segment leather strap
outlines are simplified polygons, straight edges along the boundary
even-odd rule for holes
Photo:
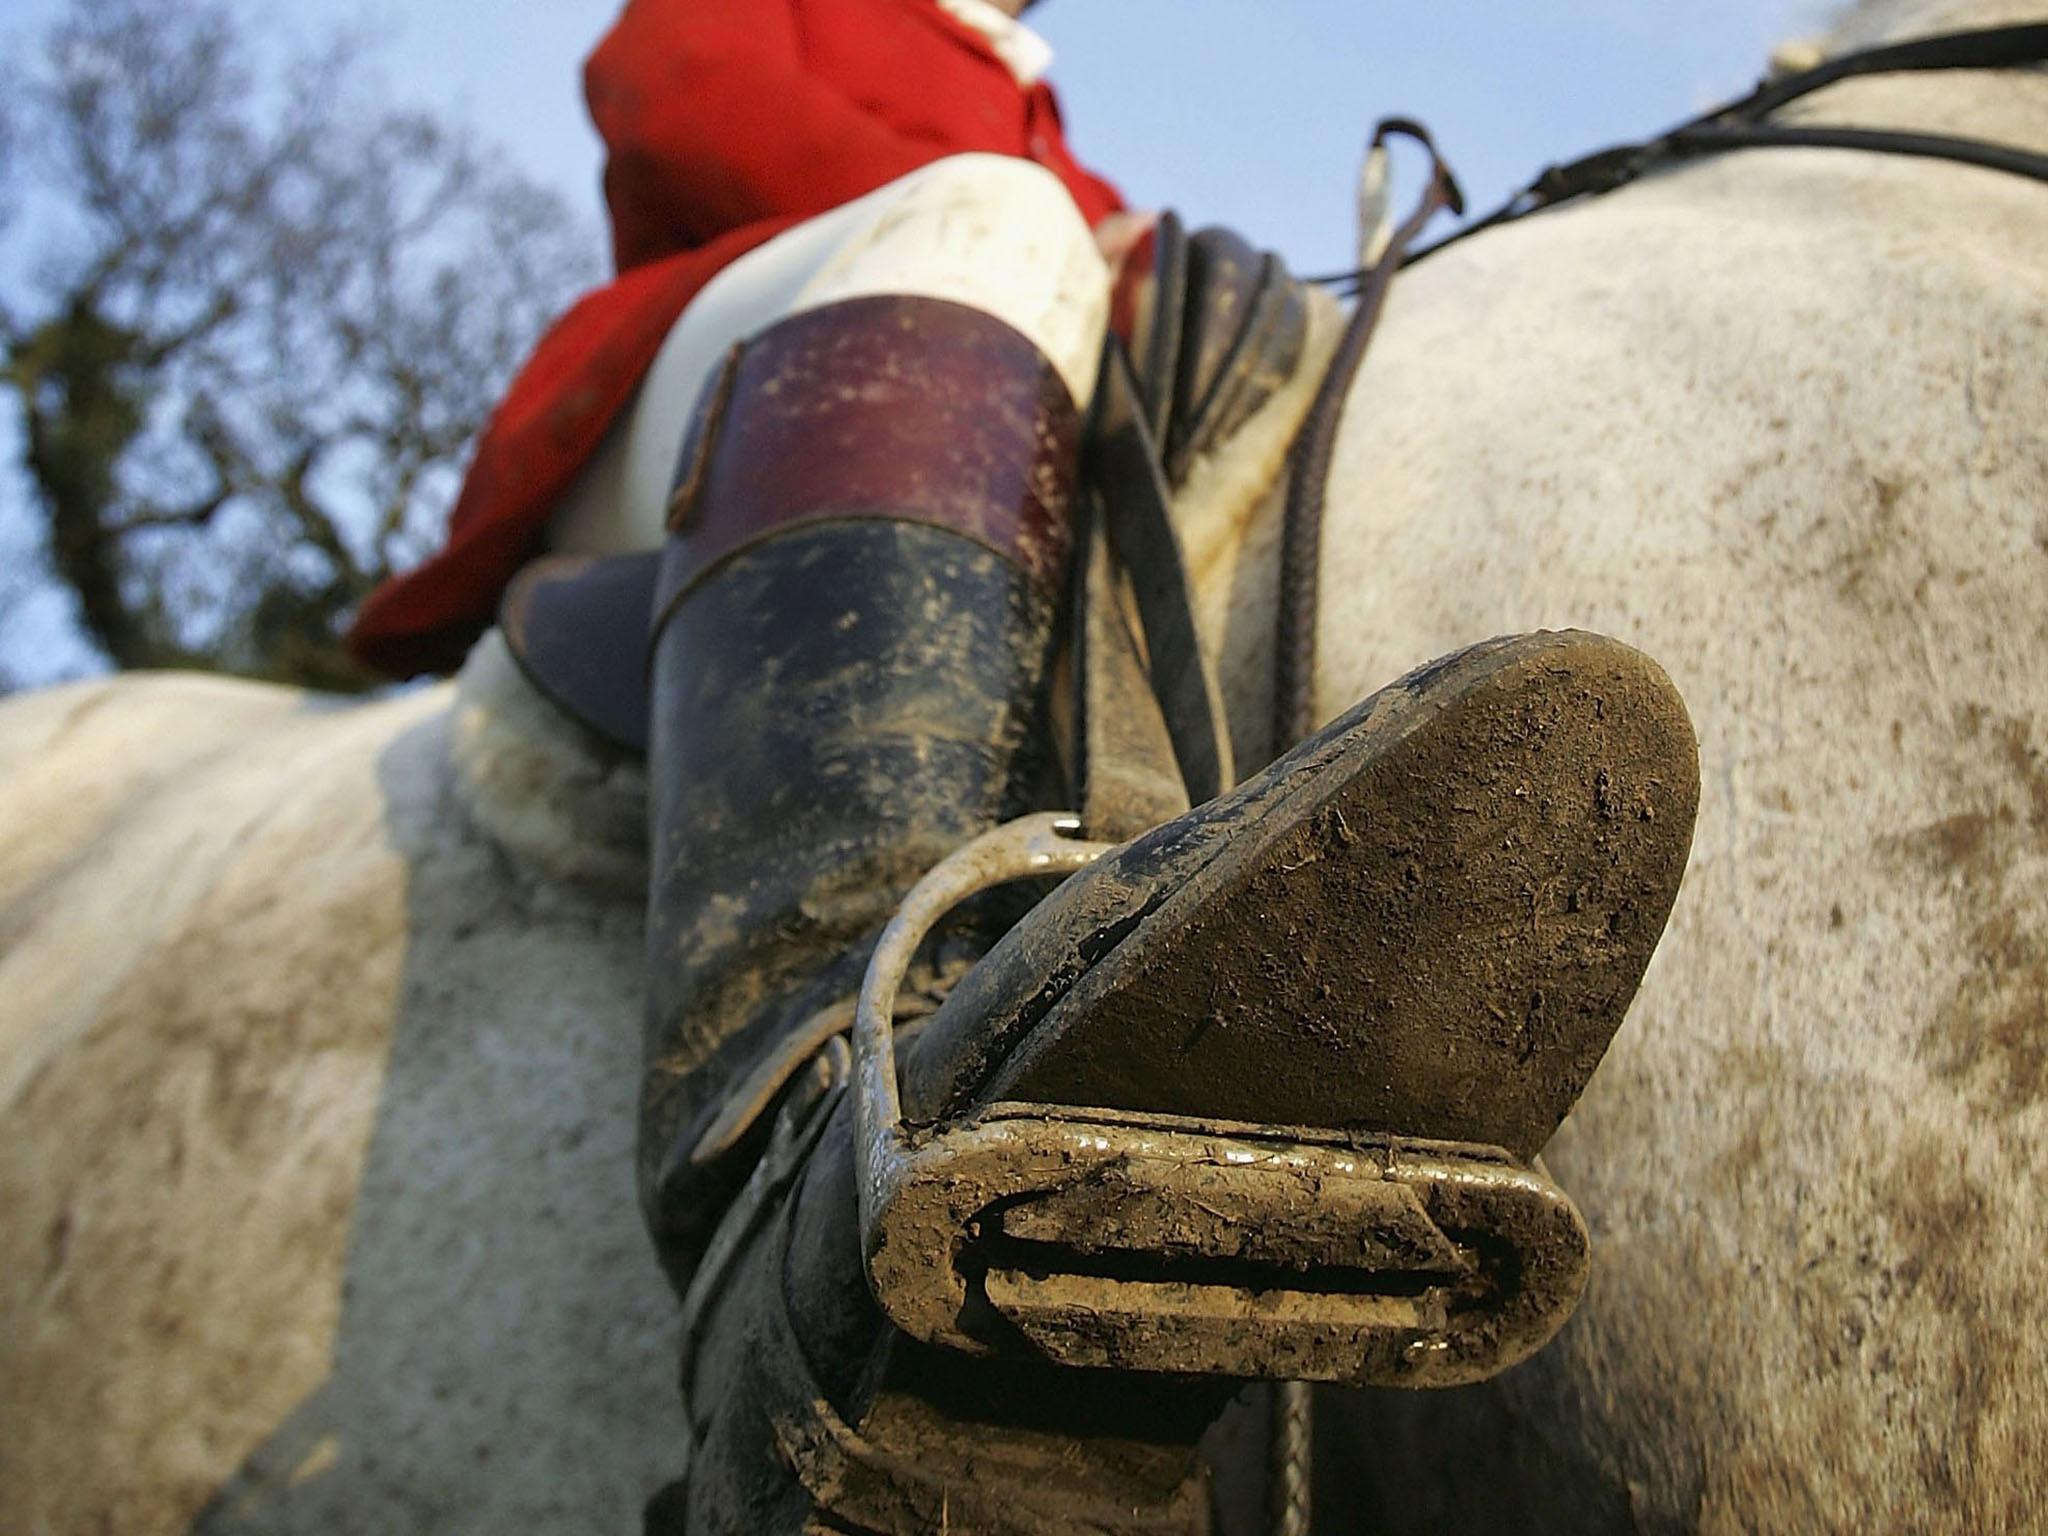
[[[1200,646],[1186,564],[1174,523],[1159,450],[1150,433],[1130,364],[1114,337],[1106,345],[1084,460],[1084,476],[1102,500],[1110,548],[1129,572],[1144,639],[1148,668],[1190,804],[1201,804],[1236,782],[1218,682]]]
[[[1302,289],[1275,254],[1259,251],[1227,228],[1201,230],[1189,242],[1189,273],[1180,352],[1172,390],[1172,409],[1162,442],[1168,483],[1179,487],[1197,459],[1228,439],[1289,380],[1298,366],[1307,338],[1308,310]]]
[[[1287,499],[1283,515],[1274,712],[1273,750],[1276,756],[1307,736],[1316,724],[1314,692],[1322,517],[1337,433],[1350,391],[1372,336],[1388,290],[1414,239],[1439,211],[1463,212],[1462,192],[1426,129],[1410,119],[1390,118],[1378,123],[1370,148],[1380,154],[1391,136],[1406,137],[1421,145],[1431,159],[1431,179],[1411,216],[1392,234],[1377,261],[1364,271],[1357,302],[1291,454]]]
[[[1275,254],[1258,250],[1233,230],[1212,226],[1190,236],[1171,210],[1162,212],[1150,237],[1154,261],[1140,289],[1143,296],[1128,326],[1128,352],[1143,417],[1153,442],[1161,447],[1167,484],[1180,487],[1196,459],[1223,444],[1295,374],[1306,342],[1308,309],[1304,289]]]
[[[1133,322],[1128,348],[1146,421],[1154,442],[1162,444],[1166,440],[1181,352],[1191,264],[1190,236],[1177,213],[1170,209],[1160,211],[1151,235],[1154,257],[1148,297]]]
[[[1407,258],[1417,262],[1477,233],[1585,197],[1605,194],[1675,161],[1735,149],[1772,147],[1837,148],[1951,160],[2048,182],[2048,155],[1962,136],[1826,125],[1776,125],[1764,121],[1781,107],[1846,79],[1889,73],[2003,69],[2048,63],[2048,22],[1938,34],[1840,55],[1812,69],[1759,85],[1755,90],[1645,141],[1608,148],[1547,169],[1493,212]],[[1355,273],[1337,275],[1339,283],[1358,279]]]
[[[1111,843],[1127,840],[1188,810],[1190,804],[1166,721],[1148,676],[1143,651],[1126,618],[1127,578],[1112,554],[1099,506],[1088,517],[1077,572],[1072,644],[1077,717],[1073,734],[1083,827],[1088,838]]]

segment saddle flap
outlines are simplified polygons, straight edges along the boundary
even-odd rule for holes
[[[1169,483],[1181,484],[1195,460],[1227,440],[1286,383],[1299,365],[1307,340],[1308,307],[1300,287],[1277,256],[1260,252],[1231,230],[1214,228],[1198,232],[1189,243],[1186,304],[1168,428],[1161,439]]]

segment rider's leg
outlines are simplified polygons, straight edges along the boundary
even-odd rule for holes
[[[1107,275],[1094,243],[1060,182],[1037,166],[1009,157],[975,154],[945,158],[774,238],[718,274],[676,322],[638,394],[550,523],[549,544],[564,553],[599,554],[659,548],[682,439],[702,391],[732,347],[789,315],[856,297],[887,295],[931,298],[972,308],[1001,321],[1040,350],[1084,409],[1091,392],[1107,315]]]
[[[706,289],[664,349],[624,441],[612,542],[635,548],[662,537],[684,432],[678,404],[701,394],[738,339],[738,361],[698,412],[704,469],[681,531],[668,542],[653,678],[649,1075],[643,1106],[643,1182],[665,1262],[680,1281],[695,1265],[695,1248],[760,1145],[746,1123],[706,1142],[732,1084],[764,1072],[769,1094],[805,1056],[786,1043],[814,1015],[850,997],[849,962],[914,878],[957,843],[1041,800],[1049,770],[1039,718],[1064,572],[1080,414],[1094,378],[1107,310],[1107,271],[1065,189],[1043,169],[1011,158],[969,155],[940,162],[772,242]]]
[[[812,1063],[841,1031],[874,936],[911,884],[942,856],[995,823],[1058,799],[1043,712],[1070,535],[1080,413],[1091,387],[1107,308],[1107,277],[1088,230],[1055,180],[1023,162],[977,158],[940,165],[816,230],[789,237],[770,279],[747,290],[781,318],[755,331],[702,415],[700,466],[664,558],[664,591],[653,661],[653,885],[650,901],[648,1060],[642,1107],[642,1188],[659,1250],[681,1288],[700,1282],[689,1325],[704,1347],[691,1416],[704,1445],[689,1482],[699,1531],[798,1529],[809,1494],[789,1480],[788,1455],[759,1440],[775,1418],[758,1407],[764,1358],[808,1376],[793,1347],[762,1353],[750,1304],[782,1301],[776,1265],[755,1242],[729,1267],[705,1245],[744,1182],[796,1174],[776,1129],[817,1085]],[[1001,927],[962,927],[921,965],[906,1006],[930,1008]],[[1051,1419],[1036,1427],[1031,1466],[1076,1465],[1091,1453]],[[1185,1480],[1186,1450],[1140,1451],[1155,1502]],[[868,1317],[857,1263],[814,1300]],[[666,504],[673,449],[647,466],[641,515]],[[697,376],[718,351],[714,337],[676,369]],[[1113,1417],[1114,1382],[1090,1394],[1097,1417]],[[982,1452],[1015,1451],[1019,1430],[983,1439]],[[848,1353],[838,1349],[828,1369],[837,1393]]]
[[[1066,561],[1078,418],[1089,389],[1106,282],[1089,234],[1050,177],[1014,161],[933,167],[918,196],[881,201],[833,234],[793,231],[782,257],[724,295],[735,318],[676,351],[677,398],[704,397],[688,454],[673,426],[637,469],[625,444],[619,526],[596,542],[633,549],[670,527],[653,669],[654,851],[641,1185],[665,1264],[691,1296],[697,1459],[685,1501],[704,1531],[806,1529],[813,1504],[835,1511],[818,1529],[915,1530],[945,1520],[949,1488],[981,1487],[973,1530],[1198,1530],[1186,1449],[1216,1394],[1118,1370],[1080,1376],[1039,1363],[966,1365],[951,1351],[909,1345],[883,1322],[863,1273],[847,1105],[830,1110],[832,1066],[874,934],[923,870],[990,825],[1058,798],[1042,710]],[[995,1097],[1493,1143],[1515,1177],[1597,1060],[1669,908],[1691,819],[1690,736],[1662,677],[1621,648],[1577,640],[1493,648],[1420,673],[1230,796],[1142,839],[1035,910],[979,969],[1000,917],[974,913],[924,952],[898,1008],[940,1012],[904,1050],[906,1104],[942,1129]],[[1367,1307],[1403,1316],[1425,1366],[1450,1313],[1501,1280],[1485,1259],[1402,1207],[1396,1235],[1437,1255]],[[1073,1297],[1025,1264],[980,1326],[1015,1343]],[[1115,1258],[1089,1282],[1168,1296],[1167,1323],[1183,1269],[1126,1276]],[[936,291],[903,292],[908,255],[965,241],[988,258],[930,257]],[[1107,1362],[1157,1343],[1111,1331],[1096,1339]],[[937,1230],[932,1253],[893,1254],[896,1269],[953,1262]],[[679,503],[668,496],[678,457],[688,459]]]

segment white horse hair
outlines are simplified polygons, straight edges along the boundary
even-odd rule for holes
[[[1554,1348],[1497,1383],[1455,1395],[1334,1399],[1356,1514],[1390,1530],[1866,1529],[2018,1530],[2048,1523],[2048,1334],[2038,1320],[2048,1277],[2048,469],[2048,188],[1982,170],[1825,151],[1766,150],[1687,166],[1600,202],[1477,239],[1399,281],[1340,440],[1326,545],[1320,703],[1328,714],[1422,659],[1491,633],[1579,623],[1639,644],[1673,672],[1698,721],[1707,779],[1693,867],[1641,1000],[1550,1159],[1593,1223],[1599,1257],[1588,1303]],[[632,1531],[644,1496],[679,1470],[671,1302],[641,1234],[630,1174],[639,1029],[642,779],[552,715],[490,641],[458,683],[352,707],[218,679],[130,676],[8,701],[0,716],[0,1530],[50,1532]],[[1185,512],[1204,619],[1247,759],[1264,749],[1280,450],[1307,400],[1300,385],[1199,476]],[[1855,82],[1799,108],[1804,116],[1961,132],[2048,148],[2048,78],[2007,74]],[[1880,0],[1847,16],[1826,47],[2013,18],[2017,6]]]
[[[644,766],[635,758],[608,749],[533,689],[519,670],[499,632],[492,629],[472,651],[458,675],[451,712],[450,753],[457,792],[476,825],[517,860],[544,877],[585,885],[628,899],[640,899],[647,889],[647,792]]]
[[[0,752],[0,1274],[0,1529],[25,1532],[633,1531],[643,1499],[678,1469],[671,1302],[640,1228],[632,1188],[641,902],[531,873],[473,830],[451,770],[454,690],[445,686],[359,707],[219,679],[133,675],[8,701]]]
[[[1616,634],[1660,659],[1689,701],[1702,746],[1703,796],[1688,879],[1635,1009],[1548,1160],[1590,1218],[1597,1257],[1588,1301],[1551,1350],[1492,1385],[1447,1398],[1372,1399],[1352,1443],[1377,1447],[1360,1519],[1372,1530],[2025,1530],[2048,1529],[2048,1327],[2048,665],[2048,185],[1951,163],[1823,150],[1766,149],[1719,157],[1465,244],[1403,277],[1352,399],[1333,477],[1318,683],[1326,714],[1418,658],[1489,632],[1572,624]],[[1870,78],[1801,102],[1800,118],[1960,133],[2048,151],[2048,75],[2038,71]],[[2013,18],[2014,6],[1873,6],[1850,16],[1829,49]]]

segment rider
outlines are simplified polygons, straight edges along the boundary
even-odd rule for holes
[[[652,852],[640,1184],[658,1250],[685,1302],[691,1473],[650,1518],[696,1531],[1202,1529],[1189,1449],[1222,1397],[1157,1373],[1336,1375],[1328,1332],[1245,1299],[1243,1316],[1203,1310],[1335,1222],[1369,1278],[1406,1264],[1387,1295],[1330,1297],[1380,1379],[1450,1380],[1511,1361],[1515,1285],[1423,1215],[1373,1192],[1341,1222],[1302,1184],[1284,1210],[1225,1170],[1197,1176],[1199,1210],[1240,1209],[1230,1234],[1191,1237],[1185,1182],[1089,1207],[1102,1228],[1159,1229],[1140,1275],[1098,1257],[1047,1277],[1029,1257],[979,1301],[967,1354],[910,1342],[879,1311],[870,1265],[914,1289],[953,1265],[943,1230],[878,1253],[840,1043],[878,933],[925,871],[990,828],[1070,795],[1049,720],[1081,519],[1080,446],[1112,308],[1111,262],[1144,226],[1065,149],[1041,41],[1017,20],[1023,0],[632,0],[587,68],[621,273],[550,332],[483,437],[441,555],[373,596],[350,638],[363,658],[397,673],[453,667],[528,559],[503,613],[514,651],[531,650],[536,613],[579,612],[636,705],[608,718],[649,754]],[[1684,862],[1697,775],[1682,707],[1652,663],[1595,636],[1538,636],[1480,646],[1410,676],[1268,767],[1098,861],[1024,913],[983,900],[905,958],[900,1112],[919,1146],[936,1146],[995,1100],[1149,1117],[1328,1144],[1427,1147],[1464,1191],[1549,1189],[1528,1165],[1596,1065],[1658,937]],[[1231,1284],[1200,1283],[1185,1262],[1221,1243]],[[1062,1359],[1117,1365],[1076,1387]]]
[[[596,501],[594,461],[683,315],[691,324],[689,357],[673,361],[663,407],[679,434],[711,358],[796,305],[801,283],[834,252],[852,249],[914,194],[941,221],[960,202],[983,228],[948,227],[944,271],[896,273],[894,290],[999,306],[1035,258],[1064,255],[1056,242],[1080,216],[1113,256],[1130,248],[1145,228],[1111,184],[1079,165],[1066,145],[1054,92],[1043,80],[1051,49],[1014,18],[1031,0],[633,0],[585,66],[585,94],[610,153],[604,179],[619,277],[576,304],[545,337],[482,434],[440,553],[374,592],[347,637],[358,659],[394,677],[453,670],[492,620],[508,580],[539,549],[608,538],[583,526],[549,529],[566,497]],[[1056,357],[1073,359],[1067,382],[1085,394],[1100,337],[1102,273],[1082,254],[1067,290],[1039,295],[1040,315],[1010,300],[1006,316]],[[877,274],[929,247],[923,226],[865,261]],[[895,182],[897,190],[856,217],[820,218]],[[1055,242],[1020,249],[1003,235],[1042,223]],[[616,536],[625,544],[658,545],[659,527]]]

